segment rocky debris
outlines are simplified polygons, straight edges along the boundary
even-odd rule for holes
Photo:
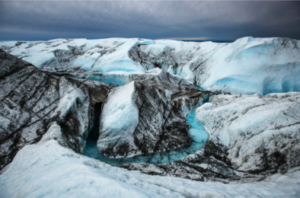
[[[130,49],[129,53],[129,57],[136,62],[140,63],[144,67],[148,70],[155,68],[159,68],[167,71],[171,66],[171,70],[175,70],[173,74],[177,75],[181,73],[182,67],[186,65],[191,61],[198,55],[200,55],[201,44],[194,43],[189,47],[191,48],[186,50],[186,43],[180,43],[183,50],[176,50],[176,47],[172,47],[167,45],[159,44],[153,44],[147,45],[136,45]],[[203,55],[196,57],[199,58],[203,58]],[[192,71],[196,69],[192,66]]]
[[[0,51],[0,125],[0,169],[10,163],[16,154],[24,145],[38,142],[46,131],[49,124],[55,121],[61,126],[67,145],[79,153],[83,150],[88,130],[91,127],[93,115],[93,106],[98,102],[106,101],[105,100],[109,91],[114,85],[84,80],[73,79],[66,77],[62,77],[42,71],[29,63],[21,60],[1,50]]]

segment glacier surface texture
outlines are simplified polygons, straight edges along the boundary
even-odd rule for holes
[[[46,41],[8,41],[0,42],[0,198],[19,197],[284,197],[300,197],[300,41],[287,38],[261,38],[245,37],[230,43],[196,42],[184,42],[169,40],[159,40],[115,38],[91,40],[83,39],[58,39]]]

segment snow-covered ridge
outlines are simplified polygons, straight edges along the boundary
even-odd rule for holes
[[[130,39],[116,38],[92,40],[80,39],[59,39],[47,41],[19,42],[14,41],[6,42],[0,42],[0,47],[10,53],[29,62],[38,67],[50,70],[62,70],[66,71],[72,68],[80,68],[85,71],[97,71],[102,73],[102,77],[98,77],[99,80],[105,81],[103,76],[109,75],[108,78],[119,78],[124,84],[130,81],[129,74],[139,74],[143,75],[147,70],[158,67],[174,75],[181,77],[206,90],[236,93],[252,94],[257,93],[263,95],[270,93],[279,92],[300,91],[300,41],[286,38],[258,38],[246,37],[237,40],[233,43],[193,42],[185,42],[165,40]],[[90,78],[98,79],[96,75]],[[123,72],[124,77],[121,77]]]
[[[61,146],[54,139],[46,139],[37,144],[27,146],[22,149],[4,173],[0,174],[0,187],[1,197],[7,198],[18,197],[70,197],[74,198],[87,197],[122,197],[126,198],[130,197],[134,198],[149,197],[174,197],[178,198],[191,197],[201,197],[205,198],[212,197],[277,197],[299,197],[299,187],[300,171],[296,169],[290,170],[286,175],[276,174],[266,180],[255,183],[245,184],[224,184],[220,182],[202,182],[172,177],[162,177],[146,175],[135,171],[128,171],[78,154],[71,150]],[[50,129],[55,131],[56,126]]]

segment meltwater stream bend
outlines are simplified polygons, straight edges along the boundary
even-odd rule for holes
[[[101,110],[100,104],[95,109],[94,123],[87,140],[86,146],[83,154],[89,157],[97,159],[101,161],[110,163],[117,166],[124,164],[140,163],[163,164],[168,163],[179,160],[189,155],[194,153],[200,149],[204,146],[209,136],[207,132],[201,124],[195,120],[195,114],[196,108],[188,114],[186,119],[191,127],[188,132],[193,141],[191,145],[187,148],[183,148],[171,151],[164,152],[146,155],[141,155],[133,157],[125,158],[117,158],[119,159],[105,157],[101,154],[99,152],[97,148],[97,141],[99,134],[99,121]]]

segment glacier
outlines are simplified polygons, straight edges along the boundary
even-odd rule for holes
[[[0,51],[0,85],[1,89],[0,96],[0,107],[1,111],[0,116],[0,169],[10,163],[18,151],[27,144],[32,144],[38,142],[46,132],[48,125],[54,121],[58,123],[64,132],[66,139],[66,144],[77,152],[83,152],[85,145],[85,141],[88,135],[88,129],[92,126],[93,109],[95,104],[105,100],[110,90],[117,85],[103,83],[95,81],[89,81],[61,76],[57,76],[44,72],[27,62],[21,60],[1,50]]]
[[[55,196],[62,197],[137,197],[240,197],[298,197],[300,193],[299,186],[300,173],[299,169],[293,169],[284,175],[280,174],[275,174],[266,180],[254,183],[242,184],[226,184],[219,182],[201,182],[179,178],[169,177],[161,177],[145,175],[135,171],[127,171],[76,153],[72,150],[61,146],[56,140],[50,139],[46,139],[38,143],[25,146],[17,155],[13,162],[9,166],[6,171],[1,174],[0,179],[0,187],[1,197],[51,197]]]
[[[188,154],[193,153],[202,147],[207,138],[207,134],[203,128],[197,129],[197,124],[193,125],[194,129],[189,129],[186,119],[188,115],[196,106],[201,104],[209,95],[206,91],[201,91],[196,87],[187,82],[178,79],[163,71],[157,79],[134,81],[122,86],[112,89],[107,100],[104,104],[100,120],[99,138],[97,144],[98,149],[105,157],[121,158],[122,163],[129,162],[147,161],[153,163],[165,163],[177,160]],[[204,133],[203,138],[197,137],[197,132]],[[190,124],[196,122],[190,119]]]
[[[173,162],[179,160],[196,152],[202,148],[205,144],[209,136],[207,132],[201,124],[195,119],[195,115],[196,109],[187,115],[187,119],[190,126],[191,126],[188,131],[188,136],[191,136],[192,142],[190,146],[186,148],[182,148],[173,150],[140,155],[121,157],[116,158],[106,157],[102,154],[101,155],[101,150],[103,146],[101,137],[98,139],[101,140],[97,142],[99,135],[92,138],[92,137],[87,139],[86,146],[83,154],[89,157],[118,166],[120,166],[124,164],[128,164],[143,163],[145,162],[153,164],[165,164]],[[122,141],[126,140],[126,136]],[[97,144],[99,144],[98,150],[97,148]],[[127,136],[132,137],[127,134]]]
[[[278,170],[284,172],[290,168],[295,167],[300,160],[299,155],[300,150],[299,139],[300,97],[299,92],[288,92],[290,93],[269,94],[262,97],[258,95],[246,95],[240,96],[234,95],[228,96],[224,95],[212,96],[210,99],[211,101],[198,108],[196,115],[197,119],[207,130],[210,135],[210,141],[224,145],[227,150],[228,155],[226,156],[236,170],[258,172],[263,172],[268,169],[268,171],[274,171]],[[292,142],[288,141],[293,138]]]
[[[298,77],[300,74],[299,41],[287,38],[262,38],[244,37],[232,43],[194,42],[185,42],[166,40],[130,39],[116,38],[92,40],[82,39],[58,39],[47,41],[17,42],[0,42],[0,47],[10,53],[29,62],[38,67],[46,70],[67,71],[70,73],[75,69],[80,69],[84,71],[94,71],[100,73],[91,76],[99,76],[98,78],[110,83],[113,76],[120,86],[130,81],[130,74],[139,74],[143,75],[147,71],[155,68],[159,68],[172,74],[189,81],[195,85],[205,90],[234,93],[267,95],[269,93],[276,93],[300,90],[300,81]]]
[[[55,196],[74,197],[129,197],[299,197],[300,135],[300,95],[300,60],[299,41],[287,38],[261,38],[245,37],[230,43],[196,42],[184,42],[168,40],[131,39],[117,38],[89,40],[85,39],[58,39],[47,41],[0,41],[0,197],[51,197]]]

